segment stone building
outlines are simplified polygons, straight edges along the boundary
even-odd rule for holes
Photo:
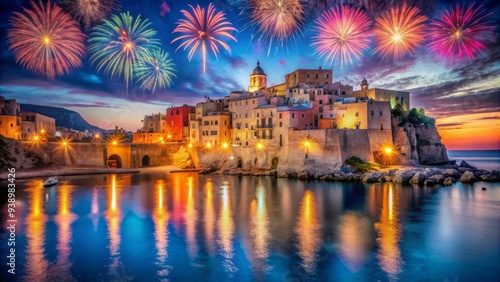
[[[143,128],[138,131],[142,132],[155,133],[166,133],[166,114],[158,113],[159,114],[146,115],[142,121],[143,123]]]
[[[255,143],[254,132],[257,121],[253,109],[259,106],[268,104],[264,95],[258,92],[254,93],[244,92],[232,92],[229,101],[229,110],[232,114],[232,140],[233,144],[245,146],[251,146]]]
[[[4,136],[4,137],[13,139],[20,140],[22,139],[22,135],[21,118],[17,116],[5,115],[0,115],[0,135]]]
[[[4,97],[0,96],[0,107],[1,115],[15,116],[19,116],[20,112],[20,104],[15,101],[17,100],[13,99],[5,99]]]
[[[55,137],[56,132],[56,128],[55,119],[50,117],[45,116],[37,113],[32,112],[22,111],[20,115],[22,123],[22,140],[28,140],[32,136],[36,135],[42,140],[50,139]]]
[[[361,89],[353,92],[353,96],[358,97],[368,97],[376,101],[386,101],[390,103],[391,108],[394,108],[397,104],[401,105],[404,111],[410,111],[410,93],[405,91],[390,90],[386,89],[376,88],[369,88],[369,85],[366,79],[364,79],[360,85]]]

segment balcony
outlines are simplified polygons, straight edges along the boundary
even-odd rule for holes
[[[257,125],[256,124],[255,129],[265,129],[274,128],[274,125],[272,124],[265,124],[261,125]]]

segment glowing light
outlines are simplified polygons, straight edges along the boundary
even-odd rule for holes
[[[169,133],[167,136],[168,139],[171,139],[172,137],[171,133],[170,135]]]
[[[229,144],[227,142],[223,142],[225,143],[222,143],[221,147],[224,149],[228,149],[229,148]]]
[[[485,19],[493,13],[486,13],[486,9],[481,9],[483,6],[475,7],[474,3],[470,4],[467,8],[463,5],[457,3],[456,6],[450,6],[450,8],[441,13],[440,17],[432,21],[429,26],[429,44],[427,45],[433,53],[437,55],[437,60],[446,60],[452,64],[456,60],[462,60],[466,59],[473,60],[477,54],[486,48],[485,42],[494,40],[493,32],[495,27]]]
[[[256,148],[259,150],[265,149],[264,148],[264,144],[260,142],[256,144]]]
[[[129,86],[137,72],[137,63],[141,60],[149,55],[149,50],[158,48],[160,42],[154,38],[156,31],[150,28],[151,23],[147,20],[142,20],[140,16],[134,18],[128,12],[112,16],[111,18],[103,20],[103,23],[93,28],[89,41],[90,45],[89,50],[91,54],[90,59],[91,63],[96,65],[98,71],[104,71],[104,73],[119,77],[123,76],[125,80],[127,93]]]
[[[320,18],[316,22],[315,30],[317,35],[313,36],[312,46],[320,57],[324,57],[325,62],[330,62],[330,66],[334,62],[340,62],[341,67],[349,63],[353,64],[353,58],[360,60],[361,55],[369,46],[370,38],[369,34],[371,22],[365,12],[360,9],[356,9],[343,5],[341,8],[337,7],[324,12]]]
[[[36,134],[33,138],[34,141],[38,141],[39,140],[39,136],[37,135]]]
[[[176,51],[181,48],[185,49],[190,48],[187,59],[191,60],[195,52],[201,47],[201,51],[203,64],[203,71],[206,72],[206,66],[207,44],[217,59],[220,46],[230,53],[232,52],[228,44],[223,41],[224,37],[237,41],[230,33],[232,31],[237,31],[225,17],[223,12],[216,12],[213,4],[209,4],[208,9],[206,10],[197,5],[196,8],[191,5],[192,13],[185,10],[180,10],[186,19],[180,19],[177,23],[177,27],[174,29],[173,34],[177,32],[183,34],[173,40],[172,43],[179,41],[183,41],[176,50]]]
[[[193,146],[192,142],[191,144],[190,142],[188,145],[189,148],[192,148]]]
[[[119,143],[117,141],[112,141],[113,146],[115,146]]]
[[[425,31],[425,27],[424,23],[428,18],[422,15],[417,7],[410,7],[405,3],[398,7],[394,7],[389,11],[386,12],[376,19],[376,23],[373,32],[375,35],[375,41],[377,46],[374,51],[381,54],[384,58],[387,56],[391,56],[396,59],[400,58],[404,55],[412,52],[422,44],[424,40]]]
[[[45,5],[41,1],[37,4],[31,1],[31,9],[24,8],[22,13],[16,11],[10,19],[12,28],[8,29],[7,34],[9,48],[14,54],[16,62],[29,71],[41,76],[51,79],[69,73],[71,69],[80,67],[82,64],[82,58],[85,52],[84,40],[85,36],[80,30],[77,22],[73,20],[69,14],[64,13],[62,9],[58,6],[49,2]]]
[[[210,149],[212,147],[211,143],[206,143],[206,145],[205,145],[207,149]]]
[[[67,141],[63,141],[62,144],[63,146],[67,146],[68,144],[68,142]]]
[[[99,134],[96,134],[95,133],[94,138],[99,139],[100,137],[100,135]]]
[[[384,150],[385,153],[388,154],[392,154],[393,151],[391,147],[385,147]]]
[[[41,129],[41,133],[44,134],[45,132],[45,130],[43,129]]]

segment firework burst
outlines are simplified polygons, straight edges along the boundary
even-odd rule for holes
[[[269,41],[269,48],[275,42],[282,46],[287,39],[294,36],[299,32],[304,21],[305,11],[301,0],[250,0],[249,4],[251,24],[257,27],[258,31],[260,34],[260,40]]]
[[[89,38],[91,55],[90,59],[92,64],[97,64],[97,71],[102,70],[113,77],[118,76],[123,76],[126,83],[127,93],[129,83],[132,82],[134,75],[134,65],[141,59],[147,57],[150,49],[158,48],[159,41],[153,38],[157,34],[154,30],[149,28],[150,24],[149,20],[142,20],[139,16],[134,19],[128,12],[113,16],[108,20],[104,20],[104,23],[93,28],[90,39]]]
[[[135,74],[137,78],[137,82],[141,83],[141,89],[145,90],[149,90],[152,92],[154,92],[156,88],[164,88],[169,87],[172,82],[172,77],[175,77],[174,70],[174,65],[169,57],[169,53],[162,50],[158,49],[154,50],[137,64]]]
[[[85,31],[89,31],[92,26],[99,23],[112,12],[118,9],[119,5],[118,1],[114,0],[60,0],[60,4],[62,8],[72,15],[74,19],[78,21],[83,27]]]
[[[329,61],[330,65],[334,62],[340,62],[340,65],[343,66],[348,63],[353,63],[353,57],[360,61],[360,56],[369,46],[370,41],[369,37],[370,21],[366,13],[359,9],[355,9],[344,5],[344,6],[331,9],[331,10],[324,12],[320,18],[316,20],[316,24],[315,31],[317,35],[312,37],[312,46],[320,57],[324,57],[326,63]]]
[[[444,11],[438,19],[432,21],[429,28],[430,32],[429,36],[430,42],[427,46],[436,54],[438,60],[448,60],[452,62],[457,59],[462,60],[466,58],[473,60],[476,54],[485,48],[485,42],[493,40],[493,27],[484,19],[492,13],[488,14],[481,10],[481,6],[475,8],[473,3],[466,8],[458,3],[455,7],[451,6],[448,10]]]
[[[209,4],[208,9],[201,8],[198,4],[196,8],[190,5],[193,13],[192,14],[185,10],[180,10],[186,19],[182,19],[177,22],[177,26],[172,33],[178,32],[183,34],[173,40],[172,43],[179,41],[183,41],[176,51],[182,47],[185,49],[190,48],[188,55],[189,60],[191,60],[195,52],[201,47],[202,58],[203,62],[203,69],[206,73],[206,61],[207,45],[209,45],[212,52],[216,58],[219,51],[219,45],[230,53],[231,50],[228,44],[223,41],[224,36],[237,42],[236,38],[231,35],[230,31],[237,31],[236,28],[232,27],[231,23],[227,21],[223,12],[216,12],[213,4]]]
[[[398,7],[394,7],[376,19],[376,24],[374,30],[376,45],[375,52],[380,54],[384,57],[393,55],[392,56],[397,59],[408,53],[412,52],[424,42],[425,27],[424,23],[428,18],[420,14],[419,8],[407,6],[405,2],[404,4]]]
[[[84,44],[85,36],[78,28],[78,23],[73,20],[69,14],[64,13],[62,9],[55,5],[47,3],[45,7],[42,3],[37,4],[31,2],[32,9],[23,9],[23,13],[15,12],[10,21],[12,26],[7,33],[9,49],[13,51],[17,63],[34,73],[52,79],[58,76],[68,73],[73,68],[82,66],[82,57],[85,52]]]

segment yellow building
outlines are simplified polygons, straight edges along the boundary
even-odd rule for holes
[[[404,111],[410,111],[410,92],[392,90],[376,88],[369,89],[369,85],[366,79],[364,79],[360,85],[362,90],[353,91],[353,96],[358,97],[368,97],[376,101],[386,101],[390,103],[390,107],[393,108],[399,103]]]
[[[136,132],[138,133],[133,133],[133,138],[132,142],[135,143],[140,143],[144,144],[147,143],[155,143],[160,144],[169,141],[166,133],[143,132]]]
[[[22,111],[20,115],[22,122],[22,136],[23,140],[28,140],[32,136],[38,136],[43,140],[55,137],[56,132],[56,128],[55,119],[50,117],[45,116],[37,113],[32,112]]]
[[[0,135],[5,136],[3,137],[20,140],[22,139],[22,137],[21,118],[17,116],[0,115]]]
[[[199,134],[197,141],[202,144],[206,144],[210,143],[212,147],[213,146],[219,146],[224,143],[231,143],[231,113],[227,111],[214,111],[201,118],[201,123],[198,130]]]
[[[330,106],[330,111],[324,114],[324,118],[319,120],[319,128],[363,129],[391,129],[391,113],[390,104],[385,101],[376,101],[372,99],[355,99],[355,103],[350,100],[346,103],[338,102]]]
[[[258,60],[257,62],[257,67],[255,68],[250,76],[250,83],[248,89],[249,92],[256,92],[262,89],[266,89],[267,85],[267,76],[264,71],[260,66],[260,62]]]
[[[253,109],[261,105],[266,105],[267,103],[265,96],[259,93],[237,92],[235,91],[231,93],[231,97],[229,100],[229,110],[232,114],[232,138],[233,144],[247,146],[252,146],[255,141],[254,132],[257,121]]]
[[[143,124],[143,128],[139,131],[143,132],[156,133],[165,133],[166,131],[166,114],[159,113],[157,114],[148,115],[142,120]]]

